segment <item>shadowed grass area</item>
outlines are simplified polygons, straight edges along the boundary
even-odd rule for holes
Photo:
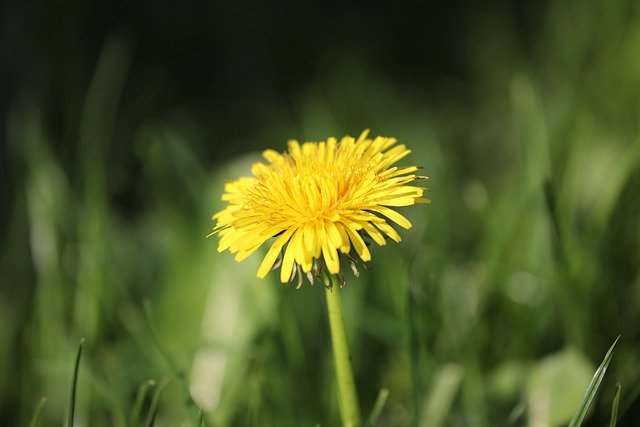
[[[264,148],[284,151],[287,139],[317,140],[371,128],[373,134],[393,136],[413,150],[408,164],[419,164],[428,180],[430,205],[401,211],[414,223],[411,231],[400,230],[402,242],[372,247],[372,269],[348,281],[341,294],[362,415],[379,426],[565,425],[570,422],[601,359],[618,335],[620,339],[584,422],[602,425],[617,417],[621,426],[637,418],[640,387],[640,75],[640,13],[636,2],[550,1],[531,6],[494,1],[481,8],[432,4],[395,8],[266,10],[253,4],[261,19],[246,18],[248,29],[231,19],[235,6],[209,6],[191,10],[160,4],[145,13],[142,3],[113,11],[97,2],[64,16],[53,31],[46,14],[9,3],[4,7],[12,25],[3,30],[3,58],[14,86],[3,88],[4,138],[2,149],[0,271],[0,419],[16,425],[59,425],[64,423],[69,399],[70,370],[80,337],[86,337],[74,408],[76,425],[108,426],[145,425],[340,425],[323,286],[281,286],[275,276],[257,280],[258,254],[237,265],[228,253],[216,253],[217,237],[207,239],[225,182],[247,173]],[[335,23],[335,28],[317,25],[316,19]]]

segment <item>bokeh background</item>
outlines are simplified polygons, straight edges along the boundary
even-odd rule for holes
[[[338,426],[339,416],[322,286],[281,286],[274,277],[255,279],[259,254],[238,265],[229,253],[216,253],[217,238],[207,238],[225,181],[246,173],[265,147],[284,151],[287,139],[316,140],[363,131],[395,137],[414,151],[405,163],[423,165],[433,204],[403,210],[415,224],[400,243],[373,250],[373,269],[350,281],[343,293],[355,373],[365,417],[382,389],[388,391],[379,426],[427,426],[562,425],[568,422],[596,367],[618,334],[621,338],[589,419],[591,426],[608,422],[616,382],[621,383],[621,425],[631,425],[638,416],[640,382],[640,4],[632,0],[577,0],[453,2],[304,2],[30,1],[6,0],[0,7],[0,128],[0,419],[3,425],[27,425],[43,395],[47,397],[38,425],[61,425],[67,413],[74,359],[81,338],[85,339],[78,386],[76,425],[123,426],[129,423],[139,389],[154,380],[140,406],[144,419],[157,396],[157,426],[194,425],[203,406],[207,425]]]

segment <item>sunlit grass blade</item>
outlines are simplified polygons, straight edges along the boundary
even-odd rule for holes
[[[435,377],[434,383],[429,393],[419,425],[422,427],[435,427],[443,425],[447,416],[450,412],[465,373],[464,369],[460,365],[449,363],[439,369]]]
[[[578,408],[569,424],[569,427],[577,427],[581,425],[593,401],[605,374],[620,336],[618,336],[607,352],[602,362],[596,371],[582,399]]]
[[[146,398],[150,391],[154,388],[156,384],[156,380],[147,380],[141,384],[138,389],[134,403],[132,411],[130,415],[129,424],[130,427],[135,427],[138,425],[143,404]]]
[[[150,405],[145,424],[143,424],[147,427],[153,426],[157,413],[160,399],[164,391],[168,384],[169,384],[170,380],[164,380],[157,388],[154,394]]]
[[[198,421],[197,426],[200,427],[206,427],[205,414],[205,412],[204,407],[201,407]]]
[[[33,427],[37,426],[38,421],[41,415],[44,406],[47,401],[47,397],[46,396],[42,396],[39,401],[34,410],[31,420],[29,424],[29,427]]]
[[[615,427],[617,423],[618,415],[619,402],[621,391],[621,385],[619,381],[616,385],[616,387],[614,397],[612,405],[609,427]]]
[[[75,408],[77,385],[78,373],[82,350],[84,342],[84,337],[80,341],[75,361],[71,387],[71,391],[69,405],[67,417],[67,423],[68,427],[73,427],[74,423]]]
[[[379,392],[375,403],[373,408],[367,421],[367,425],[372,426],[376,426],[381,413],[387,401],[389,393],[389,389],[383,387]]]

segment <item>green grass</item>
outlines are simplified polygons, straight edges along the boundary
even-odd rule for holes
[[[77,354],[75,360],[72,376],[68,410],[67,417],[67,425],[70,427],[74,427],[76,398],[77,390],[78,376],[80,365],[82,350],[84,343],[84,339],[81,339],[78,348]]]
[[[593,376],[577,409],[569,424],[569,427],[577,427],[582,425],[593,402],[600,386],[604,378],[607,369],[612,359],[614,351],[620,337],[618,337],[611,346],[600,365]],[[614,426],[617,410],[618,400],[620,391],[620,387],[618,383],[616,390],[614,400],[612,417]]]
[[[157,104],[156,90],[176,91],[162,65],[142,61],[135,37],[123,32],[107,38],[99,55],[85,57],[90,76],[79,65],[65,81],[57,68],[41,68],[48,86],[29,73],[9,103],[6,118],[7,190],[1,194],[5,222],[0,249],[0,418],[14,425],[61,425],[67,420],[78,425],[334,426],[340,423],[322,286],[281,286],[276,277],[256,280],[259,254],[238,265],[228,253],[217,254],[215,237],[207,239],[225,181],[246,173],[263,148],[285,150],[287,138],[316,139],[372,128],[372,133],[394,136],[414,150],[406,164],[420,164],[429,179],[431,204],[404,210],[415,226],[401,233],[403,242],[372,249],[372,268],[342,288],[345,321],[362,414],[373,424],[383,426],[442,425],[567,425],[580,407],[585,421],[600,425],[629,417],[640,382],[640,228],[640,85],[640,15],[634,2],[615,2],[607,7],[594,3],[550,1],[522,28],[506,6],[495,3],[464,18],[466,30],[458,36],[461,73],[430,82],[418,66],[390,74],[376,61],[336,48],[321,56],[323,71],[293,96],[244,96],[239,103],[207,111],[197,91],[177,95],[174,104]],[[622,336],[589,405],[579,405],[599,362],[617,336]],[[69,374],[80,337],[85,339],[77,382]],[[49,96],[59,90],[66,94],[63,110],[53,109]],[[68,419],[69,387],[73,382],[76,392]],[[256,77],[252,84],[268,89],[273,82]],[[225,123],[227,107],[239,117]],[[139,113],[150,104],[154,113]]]

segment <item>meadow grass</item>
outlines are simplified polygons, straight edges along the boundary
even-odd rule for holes
[[[199,116],[196,102],[143,120],[127,115],[122,99],[135,64],[134,41],[119,33],[106,40],[86,91],[70,91],[69,111],[53,114],[36,88],[13,100],[6,118],[11,190],[2,200],[6,223],[0,258],[0,418],[14,424],[118,426],[135,425],[252,425],[267,426],[340,425],[323,286],[281,286],[275,277],[256,280],[258,255],[238,265],[229,254],[217,254],[215,239],[207,239],[225,181],[246,173],[262,148],[284,150],[287,138],[311,140],[372,128],[372,133],[394,136],[412,148],[411,164],[420,164],[429,179],[431,205],[404,211],[414,225],[399,244],[373,249],[372,269],[349,281],[341,292],[362,416],[372,426],[564,425],[586,419],[595,425],[635,419],[640,388],[640,124],[640,14],[630,1],[608,6],[550,1],[539,19],[539,28],[527,50],[517,45],[515,22],[499,14],[474,20],[464,85],[452,77],[432,98],[420,93],[420,86],[408,78],[394,80],[364,61],[345,60],[293,100],[267,99],[256,101],[262,126],[246,131],[246,140],[205,139],[203,130],[221,124]],[[593,376],[598,364],[619,335],[614,354],[606,355],[607,376]],[[76,382],[70,371],[81,337],[85,338]],[[211,144],[226,154],[206,161],[201,154]],[[69,130],[61,135],[52,124],[62,116]]]

